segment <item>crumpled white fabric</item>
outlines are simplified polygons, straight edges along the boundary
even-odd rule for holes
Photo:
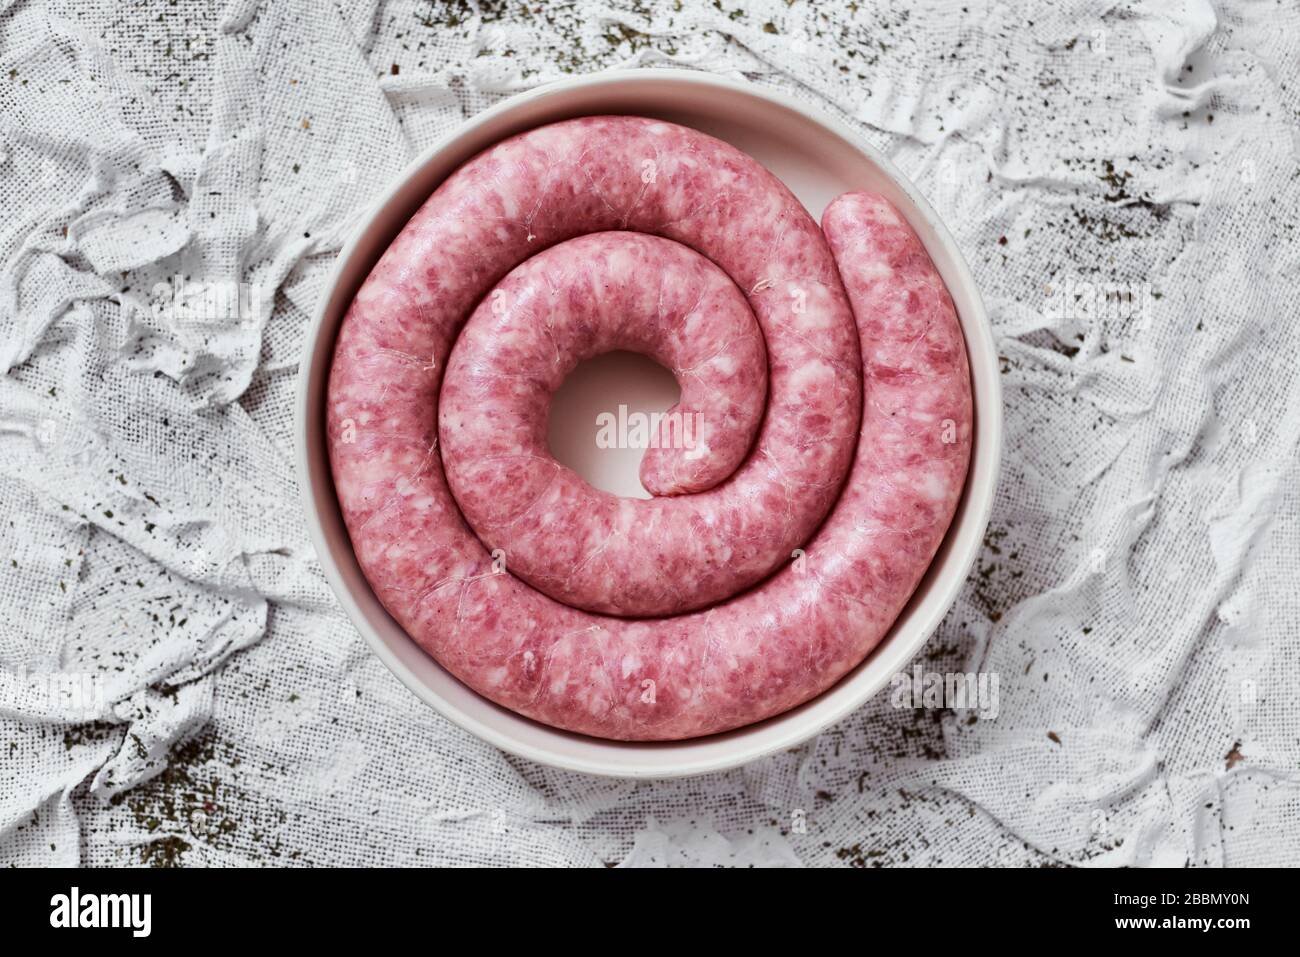
[[[1297,117],[1300,113],[1300,13],[1286,4],[980,0],[817,5],[776,0],[569,4],[152,2],[127,9],[50,0],[0,4],[0,501],[0,764],[0,863],[689,865],[1300,864],[1300,706],[1291,687],[1300,669],[1300,375]],[[367,200],[434,139],[502,96],[568,74],[632,66],[687,65],[775,87],[858,124],[932,199],[964,250],[985,297],[1002,357],[1007,429],[1003,476],[985,548],[960,598],[919,661],[928,671],[985,671],[1000,676],[997,716],[892,707],[888,692],[807,745],[723,775],[639,785],[558,772],[502,755],[427,710],[372,657],[335,604],[304,535],[291,461],[291,402],[305,324],[331,261]],[[240,282],[260,291],[240,318],[177,323],[150,307],[160,288]]]

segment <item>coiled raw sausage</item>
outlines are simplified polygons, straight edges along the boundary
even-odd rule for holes
[[[964,346],[950,298],[917,237],[887,201],[849,193],[826,209],[823,233],[785,186],[744,153],[692,129],[638,117],[591,117],[541,127],[493,146],[449,177],[405,227],[361,287],[340,329],[328,390],[327,425],[336,490],[359,563],[384,606],[420,645],[468,685],[505,706],[561,728],[617,739],[678,739],[725,730],[778,713],[817,695],[863,659],[888,629],[934,556],[960,495],[969,456],[971,403]],[[636,348],[674,369],[682,386],[681,410],[700,414],[699,446],[652,450],[643,463],[643,479],[654,500],[627,500],[599,493],[552,459],[545,448],[546,399],[578,360],[614,348]]]

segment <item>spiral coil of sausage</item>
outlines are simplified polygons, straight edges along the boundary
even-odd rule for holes
[[[818,695],[859,663],[887,632],[929,566],[957,507],[969,462],[973,408],[964,342],[949,294],[915,233],[884,198],[847,193],[827,207],[821,230],[789,190],[751,157],[696,130],[640,117],[601,116],[554,123],[500,142],[453,173],[409,221],[358,292],[338,335],[328,389],[326,425],[336,492],[359,564],[386,609],[425,650],[469,686],[505,707],[559,728],[622,741],[678,739],[719,732],[773,716]],[[645,352],[676,373],[682,401],[654,426],[640,472],[650,500],[625,499],[598,491],[552,458],[545,444],[549,397],[579,361],[617,348]]]

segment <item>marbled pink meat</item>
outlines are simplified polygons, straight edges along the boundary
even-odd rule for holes
[[[841,478],[818,473],[823,458],[803,455],[810,398],[795,375],[775,380],[762,433],[747,459],[763,416],[768,383],[763,337],[743,295],[716,265],[679,243],[638,233],[605,231],[570,240],[526,260],[488,294],[459,335],[444,376],[439,406],[443,469],[462,512],[483,543],[503,556],[508,570],[565,604],[611,614],[642,616],[674,614],[722,601],[769,574],[806,539],[825,512],[824,486]],[[647,450],[642,467],[645,487],[660,496],[647,501],[602,493],[552,458],[546,444],[548,399],[579,360],[618,349],[643,352],[674,372],[682,386],[682,398],[660,425],[666,444]],[[805,351],[795,314],[789,322],[772,324],[770,350],[778,360]]]
[[[971,402],[964,346],[950,298],[918,238],[886,201],[849,193],[826,209],[823,235],[789,191],[753,160],[724,143],[684,127],[635,117],[595,117],[552,124],[502,142],[455,172],[411,219],[360,289],[339,333],[329,387],[327,425],[336,489],[359,563],[382,603],[422,647],[469,686],[506,707],[560,728],[621,740],[679,739],[726,730],[779,713],[819,694],[859,663],[883,636],[917,585],[950,522],[963,486],[970,446]],[[527,503],[529,490],[546,496],[560,474],[538,431],[548,394],[564,376],[546,366],[528,317],[560,320],[552,360],[564,366],[610,342],[692,362],[708,358],[739,305],[708,267],[675,244],[626,235],[657,234],[712,260],[739,288],[767,343],[768,404],[753,449],[739,463],[719,431],[719,451],[699,473],[685,474],[676,449],[649,467],[655,492],[688,493],[627,506],[660,516],[674,566],[667,573],[607,529],[639,534],[617,505],[584,513],[577,503],[604,501],[575,477],[540,505]],[[659,259],[717,297],[716,310],[672,300],[663,312],[630,310],[621,326],[566,259],[576,245],[585,264],[637,301],[672,282],[627,267]],[[693,394],[679,372],[684,400],[735,413],[737,446],[747,447],[752,394],[743,388]],[[707,607],[668,617],[626,618],[586,611],[567,601],[613,611]],[[504,543],[505,570],[468,525],[448,485],[448,474],[484,540]],[[724,334],[729,358],[743,365],[762,353]],[[719,556],[732,567],[687,582]],[[466,343],[451,354],[458,333],[477,305]],[[491,292],[502,279],[504,310],[493,314]],[[498,470],[484,464],[503,449],[512,459]],[[501,390],[512,372],[529,379]],[[562,304],[546,297],[568,288]]]

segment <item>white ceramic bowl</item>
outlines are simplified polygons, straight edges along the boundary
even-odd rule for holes
[[[961,588],[980,547],[991,508],[999,466],[1002,416],[998,359],[983,307],[963,257],[930,206],[890,162],[841,123],[815,114],[782,94],[691,71],[654,69],[613,72],[565,80],[514,97],[478,115],[423,154],[373,206],[339,256],[313,318],[301,367],[296,428],[298,469],[310,534],[328,579],[348,616],[384,663],[421,699],[464,729],[513,754],[560,768],[609,776],[647,778],[679,776],[728,769],[800,743],[853,712],[905,668],[943,618]],[[472,156],[503,138],[549,122],[590,114],[635,114],[662,118],[702,130],[744,150],[782,178],[817,219],[830,199],[849,189],[879,190],[900,209],[920,236],[953,296],[966,339],[974,389],[975,427],[972,462],[965,492],[950,530],[919,588],[884,640],[864,662],[821,696],[779,716],[727,733],[678,742],[630,743],[607,741],[553,729],[497,706],[462,684],[425,653],[385,611],[359,570],[332,486],[323,426],[326,383],[336,332],[354,294],[390,241],[443,179]]]

